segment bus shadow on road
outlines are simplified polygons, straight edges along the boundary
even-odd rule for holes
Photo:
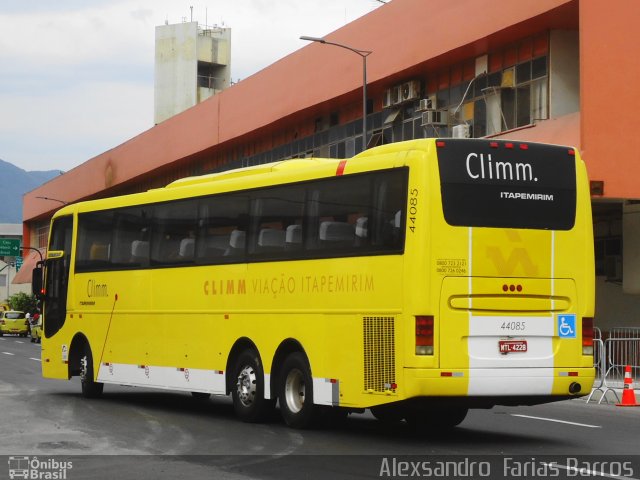
[[[111,414],[118,417],[134,408],[136,412],[151,415],[159,419],[197,430],[224,430],[231,427],[235,430],[268,429],[272,431],[295,432],[306,440],[329,440],[337,435],[357,444],[366,445],[368,441],[383,438],[385,447],[391,446],[476,448],[480,445],[491,453],[495,449],[497,453],[507,445],[511,451],[520,449],[527,451],[533,447],[539,447],[542,441],[547,447],[566,447],[571,445],[557,439],[525,432],[491,431],[490,420],[479,422],[477,418],[485,413],[474,414],[458,427],[446,430],[416,430],[405,422],[385,423],[374,418],[370,413],[352,414],[345,418],[322,416],[313,429],[305,430],[292,430],[285,425],[277,408],[265,422],[254,424],[244,423],[236,418],[230,397],[214,396],[208,399],[196,398],[187,393],[153,391],[120,386],[117,391],[105,391],[101,398],[89,400],[81,397],[79,393],[57,392],[50,394],[65,399],[65,403],[76,400],[76,407],[81,408],[84,403],[91,404],[91,414],[95,415],[96,409],[106,416]],[[489,415],[493,415],[492,410],[482,410]],[[486,428],[481,423],[486,423],[490,426]]]

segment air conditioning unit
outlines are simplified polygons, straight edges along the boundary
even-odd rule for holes
[[[420,92],[420,83],[417,79],[412,81],[406,82],[401,85],[401,101],[404,102],[414,100],[419,98]]]
[[[421,111],[432,110],[436,110],[437,108],[437,99],[436,95],[431,95],[426,98],[420,100],[420,102],[418,110]]]
[[[391,88],[391,105],[396,105],[400,103],[402,103],[401,85],[398,85]]]
[[[392,90],[391,88],[385,90],[383,96],[383,108],[388,108],[392,106],[393,106],[392,99]]]
[[[452,137],[455,138],[470,138],[470,126],[467,124],[461,124],[453,126],[452,131]]]
[[[447,118],[448,112],[445,110],[427,110],[422,113],[422,119],[421,126],[447,125]]]

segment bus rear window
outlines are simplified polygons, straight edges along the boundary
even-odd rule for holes
[[[568,230],[574,227],[576,210],[576,180],[575,157],[570,148],[529,143],[479,140],[446,140],[438,140],[438,158],[444,218],[449,225],[457,226],[538,229]]]

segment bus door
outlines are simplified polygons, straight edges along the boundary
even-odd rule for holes
[[[71,257],[71,250],[73,226],[73,216],[63,216],[55,219],[52,225],[49,248],[46,263],[44,307],[44,333],[46,338],[53,336],[63,325],[66,317],[67,307],[67,298]]]

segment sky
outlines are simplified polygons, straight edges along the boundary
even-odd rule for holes
[[[309,43],[298,39],[302,35],[322,37],[382,5],[378,0],[0,0],[0,158],[26,170],[69,170],[89,159],[119,145],[153,126],[154,48],[155,26],[193,20],[203,24],[231,27],[232,31],[231,48],[231,77],[234,82],[249,76]]]

